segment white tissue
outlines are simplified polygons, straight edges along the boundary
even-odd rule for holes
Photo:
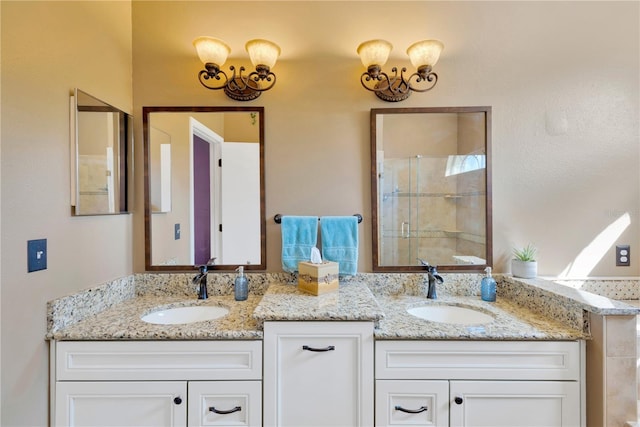
[[[311,250],[310,262],[314,264],[321,264],[322,262],[322,260],[320,252],[317,247],[312,247]]]

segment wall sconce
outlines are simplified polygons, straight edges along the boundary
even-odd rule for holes
[[[437,62],[444,47],[443,43],[437,40],[425,40],[414,43],[406,50],[413,65],[418,70],[408,77],[405,77],[406,68],[402,68],[398,77],[397,67],[392,67],[393,77],[381,71],[381,67],[385,65],[392,47],[391,43],[384,40],[371,40],[361,43],[356,50],[363,64],[368,70],[361,75],[361,82],[364,88],[375,93],[381,99],[392,102],[397,102],[408,98],[412,91],[423,92],[430,90],[436,85],[438,76],[431,70]]]
[[[192,41],[200,59],[205,64],[205,69],[199,72],[198,77],[201,84],[208,89],[215,90],[223,89],[227,96],[237,101],[247,101],[255,99],[260,96],[262,92],[269,90],[275,85],[276,76],[271,70],[280,54],[280,47],[274,43],[266,40],[256,39],[248,41],[245,47],[256,70],[244,76],[245,67],[240,67],[238,75],[236,75],[236,69],[232,64],[229,68],[232,73],[230,78],[220,68],[225,62],[231,50],[227,44],[221,40],[210,37],[199,37]],[[212,85],[207,84],[208,80],[212,80]],[[221,82],[217,86],[213,80]],[[263,87],[260,82],[268,83]]]

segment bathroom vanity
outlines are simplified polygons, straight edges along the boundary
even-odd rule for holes
[[[342,425],[354,426],[421,425],[451,426],[480,425],[513,426],[528,425],[575,426],[586,425],[585,340],[590,339],[582,302],[566,300],[561,304],[543,304],[548,316],[535,311],[547,290],[526,289],[531,306],[519,302],[513,278],[500,278],[498,284],[503,296],[495,303],[482,302],[477,294],[475,275],[459,275],[457,283],[446,280],[438,300],[426,300],[420,293],[419,275],[383,277],[365,274],[341,284],[339,291],[315,297],[299,291],[285,275],[275,275],[264,282],[263,295],[250,294],[249,300],[240,303],[214,289],[207,301],[196,301],[190,290],[176,296],[174,285],[145,294],[144,276],[139,276],[136,295],[73,322],[58,323],[65,306],[88,297],[61,299],[49,303],[49,335],[51,351],[52,422],[56,425],[85,425],[98,419],[106,425],[238,425],[257,426]],[[225,306],[230,313],[218,319],[188,324],[158,325],[143,322],[140,318],[151,311],[186,305]],[[437,322],[410,315],[408,309],[419,306],[429,308],[452,306],[482,312],[492,319],[485,324]],[[620,304],[607,313],[636,314],[639,310]],[[91,293],[108,299],[109,290]]]
[[[189,419],[189,426],[212,425],[260,425],[262,414],[262,346],[260,341],[60,341],[55,345],[55,393],[56,399],[55,426],[80,426],[95,425],[97,416],[101,425],[160,426],[181,426]]]

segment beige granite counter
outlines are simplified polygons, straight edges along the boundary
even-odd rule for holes
[[[376,323],[376,339],[469,339],[492,340],[568,340],[590,338],[589,312],[607,315],[638,314],[640,309],[602,297],[550,282],[539,280],[522,281],[506,276],[498,277],[498,300],[494,303],[483,302],[479,297],[480,274],[445,274],[445,283],[439,286],[437,301],[424,298],[424,274],[397,274],[364,273],[341,281],[339,291],[319,296],[309,295],[297,289],[295,276],[283,273],[249,273],[250,296],[246,302],[234,302],[232,285],[233,273],[209,274],[209,300],[197,301],[191,274],[140,274],[117,280],[48,302],[48,339],[65,340],[158,340],[262,339],[262,322],[282,320],[298,321],[311,320],[369,320]],[[482,325],[459,326],[426,321],[412,316],[406,311],[408,306],[442,304],[469,306],[490,313],[496,318],[493,322]],[[230,314],[218,319],[181,325],[155,325],[141,321],[141,316],[157,309],[185,305],[221,305],[229,308]]]
[[[340,320],[348,321],[361,320],[365,321],[370,320],[376,322],[384,317],[384,313],[371,292],[366,285],[356,282],[341,282],[338,291],[316,296],[300,291],[296,286],[289,284],[271,284],[253,313],[253,317],[260,322],[284,320],[291,321],[327,320],[335,321]]]
[[[50,338],[58,340],[203,340],[230,339],[262,339],[262,332],[251,315],[261,298],[261,295],[250,295],[246,301],[235,301],[232,295],[210,297],[206,300],[198,300],[194,297],[188,298],[183,296],[151,295],[132,298],[62,329],[52,332]],[[142,321],[141,317],[155,310],[193,305],[204,306],[222,306],[229,309],[229,313],[218,319],[187,324],[165,325],[153,324]]]
[[[433,340],[451,339],[478,340],[572,340],[589,338],[587,334],[580,329],[576,329],[533,312],[503,299],[499,299],[495,302],[484,302],[477,296],[444,296],[432,301],[421,296],[397,295],[393,296],[378,296],[377,299],[386,315],[375,331],[375,339],[410,339]],[[408,308],[423,306],[436,306],[438,305],[449,305],[465,307],[486,313],[494,317],[494,321],[483,324],[461,325],[432,322],[415,317],[407,312]]]

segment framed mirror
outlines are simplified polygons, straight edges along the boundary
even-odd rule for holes
[[[398,108],[372,109],[370,119],[371,143],[371,182],[373,254],[373,271],[424,271],[419,260],[423,260],[443,271],[479,271],[492,264],[491,175],[490,142],[491,138],[491,107],[444,107],[440,108]]]
[[[243,264],[247,270],[264,270],[266,266],[266,237],[264,174],[264,107],[143,107],[143,125],[145,160],[145,261],[147,270],[193,270],[195,266],[209,264],[209,270],[232,270]]]
[[[129,213],[133,169],[133,135],[132,116],[76,88],[70,102],[71,188],[72,215],[100,215]]]

